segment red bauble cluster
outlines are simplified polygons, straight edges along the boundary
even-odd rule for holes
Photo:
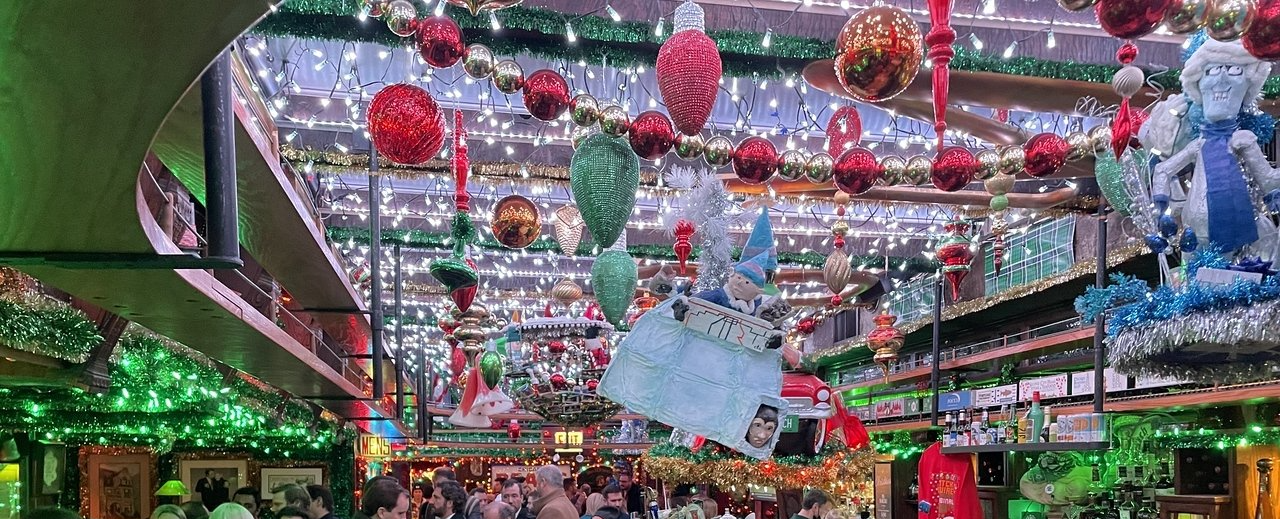
[[[559,354],[564,353],[567,349],[567,345],[562,341],[558,340],[554,340],[547,343],[548,351],[553,354]]]
[[[839,190],[852,195],[860,195],[871,189],[884,175],[883,169],[872,152],[864,148],[851,148],[841,154],[833,167],[832,176],[836,186]]]
[[[421,57],[430,65],[437,68],[448,68],[455,64],[464,56],[466,47],[461,30],[455,21],[445,16],[436,16],[418,21],[416,36]]]
[[[1108,34],[1121,39],[1136,39],[1151,33],[1163,22],[1166,13],[1173,0],[1099,0],[1095,8],[1098,21],[1101,26]]]
[[[368,127],[373,144],[379,153],[395,163],[414,165],[424,163],[439,151],[444,141],[445,123],[439,106],[428,92],[416,86],[404,84],[396,84],[384,88],[375,95],[368,108]]]
[[[1242,38],[1242,42],[1246,50],[1254,56],[1260,59],[1270,61],[1280,60],[1280,2],[1275,1],[1259,2],[1256,12],[1256,16],[1248,31]]]
[[[761,184],[766,182],[774,175],[778,165],[778,155],[774,144],[767,139],[757,136],[746,138],[733,153],[732,162],[734,172],[741,181],[748,184]]]
[[[692,29],[676,32],[661,46],[656,63],[656,71],[658,87],[676,128],[685,135],[698,135],[709,118],[717,96],[722,70],[721,60],[715,42],[701,31]]]
[[[953,192],[962,189],[970,183],[974,178],[979,166],[975,157],[968,149],[960,147],[947,147],[934,162],[931,172],[931,179],[934,186],[943,191]]]
[[[558,390],[563,389],[567,387],[567,379],[563,374],[559,373],[555,373],[550,376],[550,381],[553,387]]]
[[[1042,133],[1032,137],[1025,145],[1025,172],[1034,177],[1041,177],[1050,175],[1058,171],[1066,162],[1066,156],[1070,146],[1062,137],[1052,133]]]
[[[632,122],[628,135],[629,142],[632,149],[639,157],[650,160],[654,160],[660,158],[668,152],[674,144],[675,136],[671,123],[663,113],[656,111],[647,111],[637,116]]]
[[[545,121],[553,121],[567,110],[569,103],[569,91],[567,83],[561,75],[548,69],[543,69],[535,72],[528,77],[524,85],[523,100],[526,108],[534,118]]]

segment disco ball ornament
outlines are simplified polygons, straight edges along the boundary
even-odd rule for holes
[[[385,22],[391,32],[401,37],[405,37],[412,36],[417,28],[417,11],[413,4],[407,0],[392,0],[387,6],[383,14]]]
[[[732,160],[734,173],[744,183],[753,185],[767,182],[777,170],[778,162],[778,155],[775,147],[770,140],[757,136],[753,136],[742,141],[734,152]]]
[[[795,181],[804,177],[807,158],[801,150],[786,150],[779,156],[778,167],[777,171],[780,178],[786,181]]]
[[[510,195],[500,200],[495,206],[491,229],[496,240],[504,246],[514,249],[522,249],[533,243],[541,233],[541,221],[537,206],[527,199],[518,195]]]
[[[729,164],[733,160],[734,150],[733,144],[727,137],[721,136],[714,136],[705,143],[703,150],[703,157],[710,166],[719,167]]]
[[[1260,59],[1270,61],[1280,60],[1280,2],[1274,1],[1265,1],[1259,6],[1253,24],[1241,40],[1247,52]]]
[[[842,192],[852,195],[860,195],[871,189],[883,176],[883,172],[873,153],[867,149],[859,147],[845,150],[835,162],[832,177],[837,188]],[[838,294],[840,290],[832,290]]]
[[[602,110],[600,125],[601,131],[610,136],[619,137],[627,133],[630,127],[630,119],[628,114],[622,107],[615,105],[611,105]]]
[[[858,145],[862,135],[862,126],[859,114],[856,107],[845,105],[836,110],[826,127],[826,132],[828,137],[827,152],[834,157],[840,157],[844,151]]]
[[[639,186],[639,160],[624,140],[604,134],[596,134],[587,138],[572,155],[570,167],[570,183],[574,201],[592,235],[601,247],[608,247],[614,244],[624,232],[626,222],[632,212],[635,201],[635,193]]]
[[[418,22],[417,39],[420,56],[430,65],[437,68],[445,68],[452,67],[467,54],[468,49],[465,45],[461,30],[455,21],[445,16],[435,16]]]
[[[908,159],[906,167],[905,184],[918,186],[924,184],[930,181],[932,175],[933,161],[927,157],[919,154]]]
[[[564,278],[553,287],[551,292],[554,299],[561,304],[567,307],[581,299],[583,295],[583,288],[571,279]]]
[[[880,166],[884,173],[883,180],[884,184],[890,186],[901,184],[905,182],[907,164],[906,160],[899,156],[889,155],[880,159]]]
[[[1226,42],[1234,41],[1241,38],[1250,28],[1257,13],[1257,6],[1254,0],[1213,0],[1209,5],[1207,22],[1205,28],[1206,33],[1215,40]]]
[[[817,184],[824,184],[832,179],[833,172],[835,163],[835,159],[829,154],[824,152],[819,152],[811,156],[806,163],[805,170],[805,177],[810,183]]]
[[[544,121],[552,121],[556,119],[567,110],[570,102],[568,85],[564,78],[558,73],[547,69],[543,69],[535,72],[527,78],[523,87],[523,99],[526,108],[534,118]]]
[[[1175,34],[1184,35],[1193,33],[1203,28],[1207,22],[1208,18],[1209,5],[1213,0],[1173,0],[1164,18],[1166,29]]]
[[[1011,145],[1000,148],[1000,172],[1006,174],[1016,175],[1024,170],[1025,162],[1025,152],[1021,146],[1013,146]]]
[[[1033,177],[1044,177],[1057,172],[1065,165],[1067,154],[1070,148],[1069,144],[1059,135],[1052,133],[1042,133],[1032,137],[1024,146],[1024,170]]]
[[[616,326],[621,324],[633,299],[638,279],[637,264],[625,250],[610,249],[601,253],[593,263],[591,271],[591,283],[598,303],[607,320]]]
[[[405,84],[396,84],[384,88],[375,95],[368,108],[368,129],[373,143],[380,155],[395,163],[413,165],[425,163],[440,151],[445,135],[445,121],[438,105],[428,92],[416,86]]]
[[[569,107],[570,119],[576,124],[580,126],[591,126],[600,121],[601,115],[601,110],[598,101],[593,95],[583,93],[576,96],[569,101]]]
[[[716,43],[703,32],[704,17],[702,8],[693,2],[683,2],[675,11],[673,33],[660,48],[655,67],[658,88],[676,129],[682,134],[693,135],[700,133],[709,118],[717,96],[722,72],[722,63]]]
[[[381,17],[385,12],[390,2],[383,0],[363,0],[362,5],[370,17]]]
[[[923,42],[918,24],[906,13],[897,7],[887,6],[873,6],[859,12],[846,23],[837,39],[834,65],[837,79],[848,94],[859,101],[870,102],[881,102],[900,94],[916,77],[923,59]]]
[[[630,146],[637,156],[649,160],[657,160],[666,154],[674,145],[675,133],[670,122],[665,115],[660,112],[651,110],[639,114],[632,122],[628,135]]]
[[[1124,39],[1137,39],[1153,32],[1163,21],[1165,16],[1174,0],[1098,0],[1095,9],[1097,20],[1105,32],[1117,38]]]
[[[697,134],[693,135],[688,135],[681,133],[677,133],[675,137],[674,151],[677,156],[682,159],[687,161],[696,159],[702,155],[705,144],[701,136]]]
[[[468,9],[473,16],[477,15],[482,11],[496,11],[520,4],[523,0],[447,0],[450,4]]]
[[[508,95],[517,93],[523,88],[525,81],[524,73],[522,68],[519,64],[512,60],[504,60],[497,63],[493,72],[493,82],[496,88],[501,92]]]
[[[975,157],[978,167],[975,178],[979,180],[987,180],[1000,172],[1000,156],[999,152],[993,149],[986,149],[979,152]]]
[[[463,70],[471,77],[475,79],[484,79],[490,77],[493,73],[495,69],[497,61],[495,56],[490,48],[482,44],[477,44],[468,45],[463,61]]]

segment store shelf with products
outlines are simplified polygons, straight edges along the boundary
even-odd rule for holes
[[[1103,442],[1048,442],[1026,443],[1006,443],[982,445],[943,447],[940,451],[945,454],[1006,452],[1053,452],[1076,451],[1090,451],[1107,450],[1111,448],[1111,442],[1101,441]]]

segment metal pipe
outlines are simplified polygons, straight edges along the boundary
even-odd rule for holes
[[[404,399],[405,395],[403,374],[406,372],[404,364],[405,358],[405,348],[403,342],[402,322],[403,316],[403,278],[401,249],[400,244],[396,242],[393,246],[395,261],[394,310],[395,314],[395,342],[396,346],[395,361],[395,371],[396,413],[397,419],[403,419],[404,413]]]
[[[230,53],[225,49],[203,74],[201,80],[201,93],[203,124],[203,141],[206,194],[206,208],[208,241],[207,258],[231,261],[241,266],[238,236],[238,211],[234,127],[234,116],[231,91]]]
[[[932,390],[931,425],[935,427],[939,425],[938,418],[940,371],[940,332],[944,292],[943,285],[944,278],[941,271],[937,271],[934,292],[935,301],[933,306],[931,370],[930,383]]]
[[[423,442],[428,441],[430,436],[428,426],[429,423],[433,418],[429,411],[427,404],[431,391],[429,384],[430,379],[427,373],[428,365],[425,348],[419,347],[418,370],[417,378],[418,388],[416,392],[417,404],[418,410],[417,411],[418,435]]]
[[[1094,389],[1093,412],[1102,414],[1105,397],[1105,384],[1104,369],[1106,357],[1104,344],[1106,315],[1104,311],[1095,320],[1095,328],[1093,340],[1094,352]],[[1095,286],[1100,289],[1104,287],[1107,274],[1107,237],[1106,202],[1099,204],[1097,212],[1099,224],[1097,234],[1096,269]]]
[[[384,397],[383,376],[383,368],[384,356],[383,343],[384,323],[382,303],[382,284],[380,264],[381,256],[381,228],[380,217],[381,195],[380,185],[381,177],[378,173],[378,155],[376,149],[371,145],[370,150],[369,199],[373,209],[370,220],[370,250],[369,261],[371,272],[371,302],[370,300],[372,338],[371,342],[372,358],[373,398],[380,401]]]

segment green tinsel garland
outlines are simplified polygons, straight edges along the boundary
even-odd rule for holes
[[[654,26],[643,22],[614,22],[608,18],[593,16],[570,17],[548,10],[519,6],[501,10],[498,15],[504,28],[517,31],[497,37],[492,34],[487,16],[472,17],[465,9],[449,6],[445,12],[462,26],[466,42],[486,44],[499,56],[529,55],[554,60],[583,61],[617,67],[650,66],[655,62],[658,48],[666,38],[654,36]],[[292,0],[277,13],[262,21],[254,30],[256,34],[328,40],[371,42],[400,48],[407,40],[393,35],[380,20],[358,21],[355,16],[361,9],[361,0]],[[764,34],[747,31],[713,30],[708,33],[720,49],[724,75],[742,77],[758,76],[763,78],[798,74],[809,61],[831,58],[834,54],[834,40],[773,34],[770,47],[761,47]],[[1119,67],[1112,65],[1056,61],[1027,57],[1007,59],[956,46],[950,69],[960,71],[987,72],[1108,84]],[[1181,90],[1176,69],[1150,79],[1166,89]],[[558,42],[565,35],[565,21],[572,21],[578,40],[573,46],[547,45],[553,37]],[[1279,76],[1268,79],[1263,90],[1264,98],[1280,97],[1280,80]]]
[[[420,230],[384,229],[382,233],[382,243],[388,245],[399,244],[407,248],[447,250],[452,247],[449,234],[428,232]],[[659,244],[639,244],[627,246],[628,253],[635,258],[673,261],[677,259],[670,246]],[[329,227],[326,231],[328,238],[335,243],[350,242],[362,245],[369,245],[369,228],[359,227]],[[827,257],[817,251],[803,253],[784,251],[778,253],[778,264],[811,267],[822,267]],[[933,272],[937,267],[933,261],[917,257],[891,257],[888,264],[891,269],[905,269],[910,272]],[[542,236],[525,249],[531,252],[551,251],[563,253],[552,237]],[[854,267],[883,267],[885,257],[858,255],[850,258]],[[582,256],[592,255],[598,245],[588,238],[584,238],[575,254]],[[481,248],[498,250],[508,248],[491,239],[481,239],[474,243]],[[695,246],[689,259],[696,260],[700,252],[700,247]],[[733,254],[735,260],[740,258],[741,248],[735,247]]]
[[[91,350],[103,340],[94,325],[78,311],[62,303],[38,296],[10,296],[0,300],[0,345],[74,363],[81,363],[87,360]]]

